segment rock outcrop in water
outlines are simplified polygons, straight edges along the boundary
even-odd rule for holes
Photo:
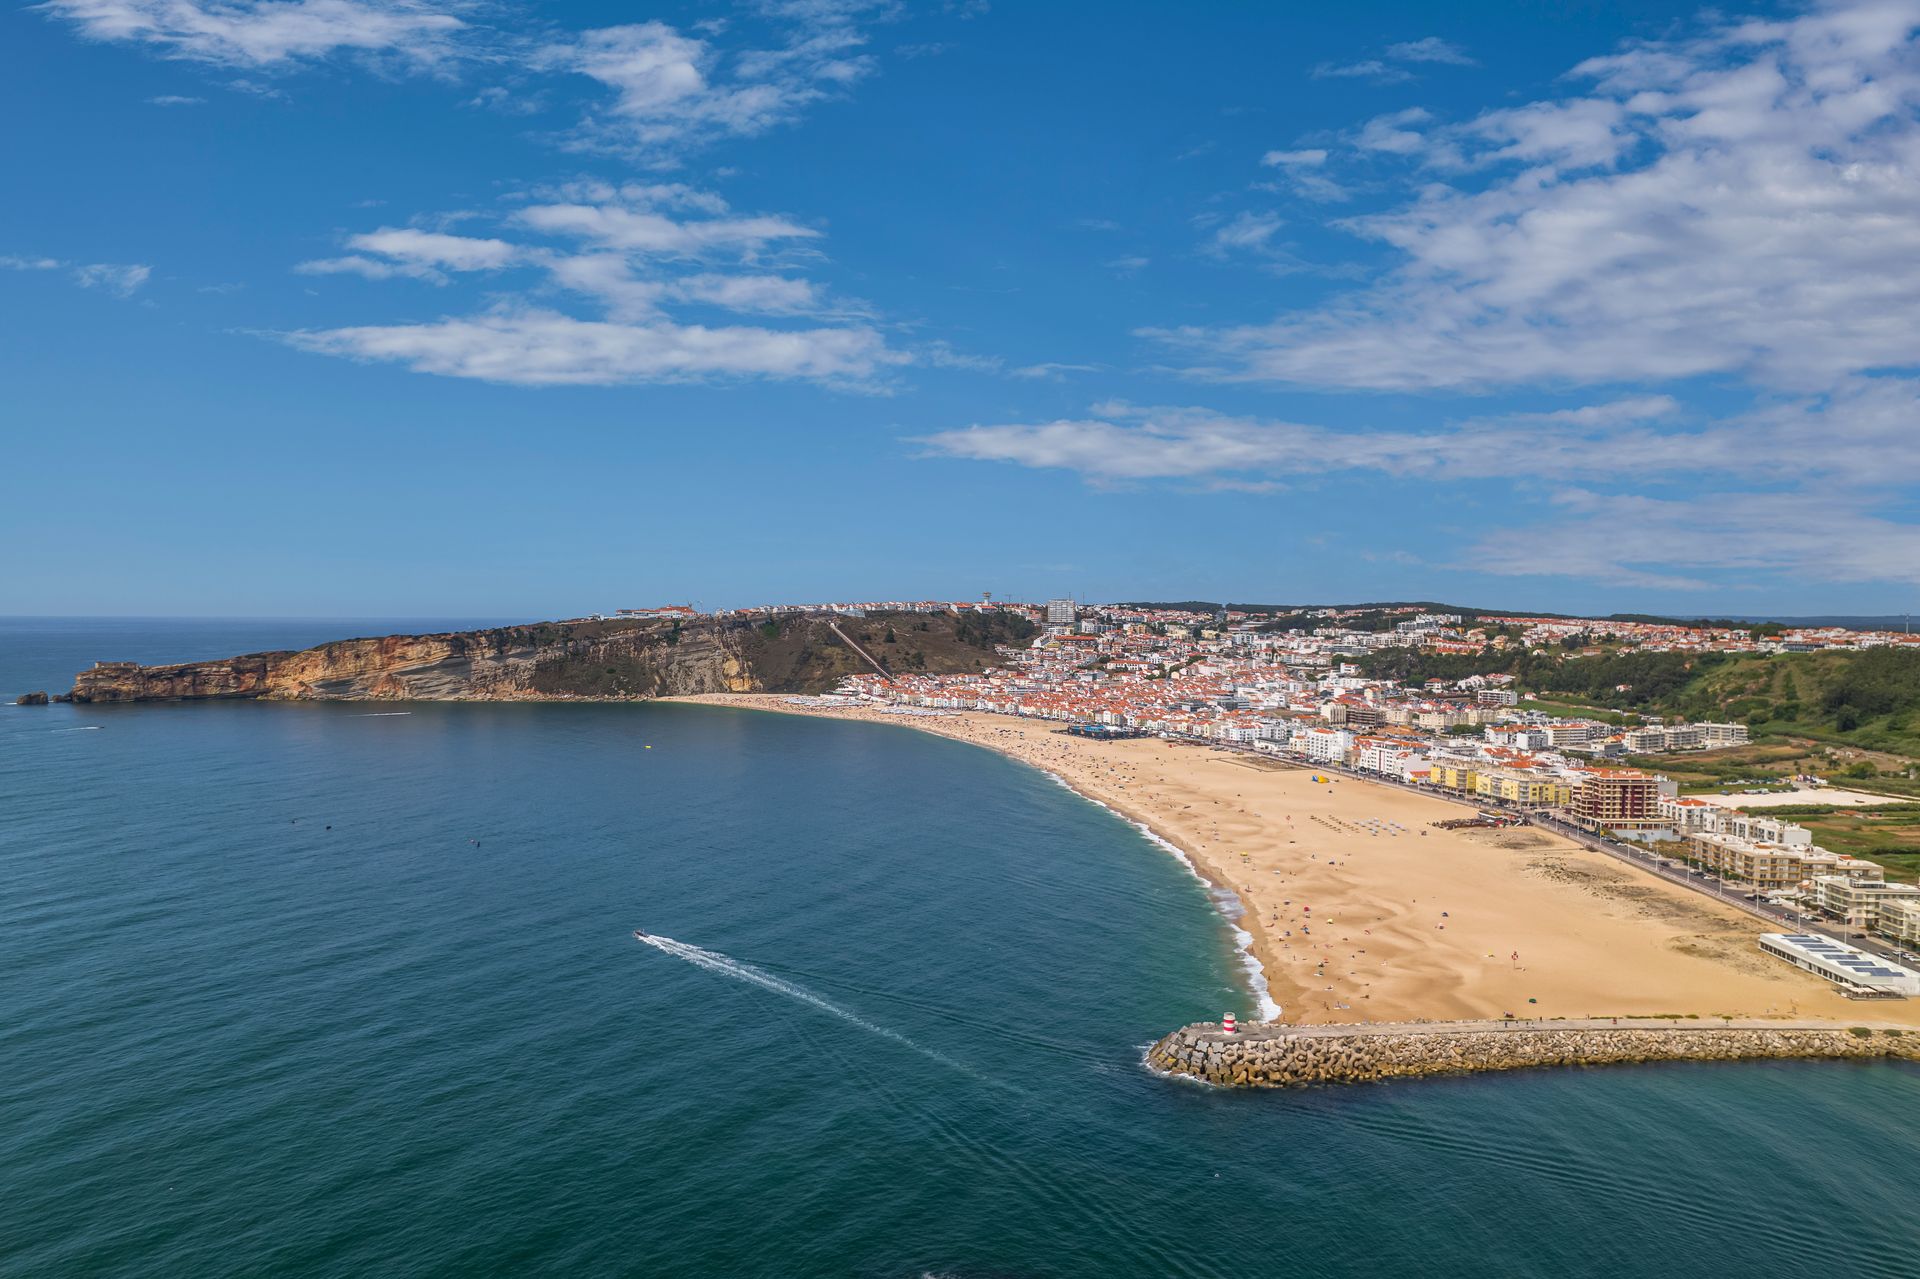
[[[1270,1088],[1554,1066],[1579,1066],[1660,1061],[1726,1061],[1773,1058],[1920,1058],[1920,1035],[1896,1029],[1800,1024],[1630,1025],[1601,1021],[1537,1023],[1425,1023],[1318,1026],[1254,1025],[1229,1034],[1217,1023],[1196,1023],[1167,1036],[1148,1049],[1147,1062],[1157,1070],[1225,1086]]]
[[[49,704],[49,698],[47,693],[43,691],[36,691],[23,694],[16,698],[16,705],[23,706],[44,706]]]
[[[1020,642],[1033,632],[1024,618],[902,614],[838,620],[807,615],[770,620],[750,619],[568,621],[455,632],[341,640],[298,651],[279,651],[160,666],[104,661],[78,675],[70,698],[79,704],[211,699],[314,700],[526,700],[584,698],[638,698],[718,692],[819,692],[833,687],[843,676],[872,670],[866,659],[841,640],[840,631],[890,668],[943,673],[978,671],[999,661],[996,644]]]

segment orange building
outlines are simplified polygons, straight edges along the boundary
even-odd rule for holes
[[[1577,822],[1597,829],[1616,830],[1650,829],[1665,824],[1660,814],[1658,778],[1638,769],[1608,768],[1585,771],[1573,792],[1570,812]]]

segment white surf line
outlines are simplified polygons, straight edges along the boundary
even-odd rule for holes
[[[1254,952],[1252,935],[1236,921],[1245,908],[1238,895],[1228,888],[1216,886],[1201,873],[1183,850],[1151,829],[1146,823],[1134,820],[1105,803],[1075,788],[1063,777],[1049,770],[1040,769],[1054,783],[1125,821],[1149,841],[1174,856],[1205,889],[1210,900],[1231,931],[1235,950],[1246,973],[1247,984],[1259,1007],[1262,1021],[1274,1021],[1281,1017],[1284,1009],[1272,997],[1265,972]]]
[[[371,718],[386,717],[396,717],[409,716],[413,712],[379,712],[377,713],[362,713],[355,717],[367,717]]]
[[[972,1068],[916,1043],[902,1034],[870,1021],[799,986],[758,968],[713,951],[665,937],[635,931],[635,938],[649,946],[704,969],[755,985],[819,1009],[880,1037],[888,1039],[948,1067],[977,1078],[985,1078]]]

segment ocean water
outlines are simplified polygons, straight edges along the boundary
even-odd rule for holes
[[[1146,1043],[1185,1021],[1253,1008],[1226,923],[1192,875],[1127,824],[1019,764],[907,729],[675,706],[202,705],[0,708],[0,1267],[5,1275],[1607,1275],[1911,1276],[1919,1272],[1920,1071],[1905,1066],[1783,1063],[1562,1071],[1243,1095],[1155,1077],[1139,1064]],[[66,622],[0,621],[0,692],[59,687],[95,658],[180,659],[307,643],[357,624]]]

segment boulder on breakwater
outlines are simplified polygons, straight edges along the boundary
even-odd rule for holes
[[[1218,1023],[1195,1023],[1166,1036],[1148,1049],[1147,1063],[1155,1069],[1224,1086],[1283,1087],[1554,1066],[1577,1066],[1664,1061],[1721,1061],[1788,1058],[1920,1058],[1920,1033],[1900,1029],[1799,1023],[1760,1024],[1632,1025],[1600,1019],[1576,1022],[1429,1022],[1335,1026],[1244,1025],[1230,1033]]]

